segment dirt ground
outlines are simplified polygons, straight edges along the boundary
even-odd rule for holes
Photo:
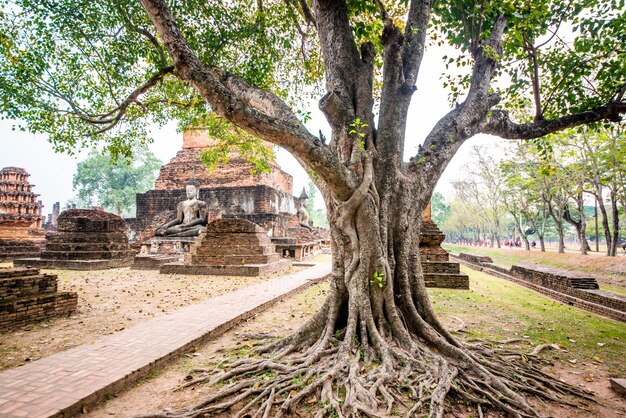
[[[170,408],[174,409],[192,405],[215,391],[212,387],[201,385],[176,391],[174,390],[184,383],[193,369],[209,368],[220,361],[247,355],[250,349],[260,342],[249,339],[250,334],[267,333],[274,336],[284,336],[297,329],[322,303],[326,295],[327,283],[322,283],[314,286],[299,294],[281,301],[266,311],[232,329],[221,337],[184,356],[182,360],[152,373],[145,379],[134,387],[116,396],[106,396],[110,399],[99,406],[88,415],[94,418],[127,417],[159,411]],[[608,381],[608,371],[603,364],[570,364],[564,360],[554,362],[552,366],[545,367],[547,371],[567,382],[592,390],[595,394],[598,402],[587,406],[584,410],[556,406],[531,399],[533,404],[546,414],[558,418],[570,418],[574,416],[611,418],[616,417],[626,417],[626,402],[610,389]],[[477,417],[477,410],[457,405],[449,417]],[[308,417],[313,415],[305,407],[297,416]],[[501,415],[492,412],[483,414],[486,417],[500,417]],[[227,417],[232,416],[233,410],[219,416]]]
[[[69,317],[57,318],[31,325],[6,333],[0,334],[0,370],[15,367],[34,360],[93,341],[101,336],[117,332],[163,313],[194,303],[302,269],[302,267],[292,267],[290,271],[278,273],[265,277],[201,276],[183,275],[161,275],[156,271],[132,270],[128,268],[96,271],[48,271],[53,274],[58,274],[58,283],[59,291],[70,291],[78,293],[78,312]]]

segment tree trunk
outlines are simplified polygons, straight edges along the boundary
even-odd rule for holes
[[[576,196],[575,201],[577,205],[577,209],[579,213],[579,221],[575,220],[570,213],[568,204],[565,205],[563,212],[563,219],[575,227],[579,241],[580,245],[580,250],[581,254],[586,255],[588,251],[591,251],[591,249],[586,238],[585,232],[586,228],[586,220],[584,214],[584,204],[582,192]]]
[[[612,240],[611,247],[610,256],[616,256],[619,243],[619,214],[617,198],[615,191],[615,189],[611,189],[610,196],[611,202],[612,224]]]
[[[598,187],[596,191],[596,197],[598,204],[602,217],[602,225],[604,232],[607,250],[607,256],[611,256],[612,250],[612,236],[609,225],[608,216],[604,203],[602,195],[602,188]]]

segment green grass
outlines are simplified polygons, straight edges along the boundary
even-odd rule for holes
[[[600,289],[602,290],[611,292],[625,296],[626,296],[626,288],[619,286],[612,285],[608,284],[600,283]]]
[[[462,319],[466,324],[463,335],[499,341],[511,338],[523,338],[530,343],[515,346],[523,352],[531,352],[534,346],[544,343],[555,343],[568,351],[554,354],[544,352],[544,356],[556,355],[562,361],[575,360],[579,363],[592,361],[595,356],[605,362],[612,376],[623,376],[626,372],[626,364],[623,359],[626,348],[626,325],[549,299],[514,283],[466,268],[461,269],[470,276],[470,291],[435,289],[429,289],[435,310],[441,319],[452,328],[457,327],[459,323],[454,317]],[[598,343],[604,344],[601,348]]]

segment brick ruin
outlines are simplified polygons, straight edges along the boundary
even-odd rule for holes
[[[43,205],[37,199],[38,195],[32,192],[33,187],[28,180],[30,175],[25,169],[16,167],[5,167],[0,172],[0,261],[21,257],[37,256],[40,252],[44,237],[42,227],[44,218],[41,213]]]
[[[41,274],[38,269],[26,268],[0,268],[0,332],[18,328],[24,325],[42,321],[57,316],[66,316],[75,312],[77,307],[77,294],[73,292],[57,292],[58,279],[57,275]]]
[[[155,229],[171,216],[178,203],[185,199],[185,186],[190,182],[199,186],[199,198],[208,204],[209,210],[209,222],[222,218],[236,218],[248,220],[262,227],[270,238],[280,245],[279,251],[287,246],[290,251],[281,253],[299,260],[321,248],[321,234],[317,231],[309,236],[300,232],[301,227],[298,223],[296,214],[301,204],[300,199],[292,195],[292,177],[281,169],[275,162],[271,163],[272,172],[252,175],[251,170],[254,166],[242,158],[235,152],[229,153],[229,163],[220,164],[210,172],[200,159],[203,150],[213,143],[206,131],[201,129],[193,129],[183,132],[183,147],[170,162],[162,167],[153,190],[136,195],[137,210],[135,218],[127,219],[132,237],[144,243],[141,256],[172,255],[167,248],[175,248],[178,253],[187,253],[191,246],[189,241],[153,237]]]
[[[206,229],[198,238],[188,254],[186,254],[184,262],[165,264],[160,267],[160,274],[187,274],[249,276],[256,276],[269,274],[284,270],[291,266],[291,260],[281,259],[263,228],[247,220],[235,218],[223,218],[209,223]]]
[[[459,263],[449,261],[449,253],[441,247],[441,243],[445,240],[445,236],[438,228],[431,218],[431,209],[429,204],[424,212],[422,216],[422,224],[420,237],[419,252],[426,287],[462,289],[469,289],[469,277],[465,274],[460,272],[460,268]]]
[[[14,259],[14,266],[28,266],[55,269],[88,270],[104,269],[131,266],[134,254],[127,239],[125,220],[118,216],[98,209],[67,209],[58,216],[57,233],[47,233],[45,248],[41,253],[40,258]]]

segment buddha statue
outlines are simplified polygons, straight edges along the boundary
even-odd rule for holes
[[[176,214],[176,218],[160,226],[156,231],[156,236],[175,237],[194,237],[200,234],[204,230],[207,223],[208,213],[208,207],[205,201],[199,200],[199,189],[193,184],[186,185],[186,200],[182,201],[177,205]]]

